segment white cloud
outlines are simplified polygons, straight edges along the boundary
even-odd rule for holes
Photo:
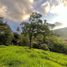
[[[6,16],[6,14],[7,10],[5,6],[1,6],[3,7],[0,7],[0,17]]]
[[[32,4],[33,4],[34,0],[0,0],[0,3],[1,5],[0,5],[0,14],[2,14],[2,16],[6,17],[5,17],[13,20],[22,21],[24,17],[24,18],[27,17],[32,12]],[[3,9],[3,6],[6,7],[5,9]],[[5,10],[7,10],[7,12]],[[21,18],[23,16],[23,18]],[[7,9],[6,9],[7,8]]]
[[[33,4],[34,0],[28,0],[30,1],[31,4],[32,2]]]
[[[67,0],[64,0],[64,6],[67,6]]]
[[[48,13],[50,10],[50,4],[47,0],[47,2],[45,2],[41,5],[43,10],[45,14],[49,14]]]
[[[60,26],[55,28],[55,29],[60,28],[67,27],[67,6],[64,6],[64,3],[60,3],[60,4],[50,11],[52,13],[57,15],[53,20],[52,18],[52,22],[61,22],[63,24]]]

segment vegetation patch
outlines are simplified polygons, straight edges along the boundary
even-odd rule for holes
[[[0,67],[67,67],[67,55],[62,54],[58,53],[50,52],[51,51],[46,51],[39,49],[32,49],[34,48],[30,49],[28,47],[14,46],[5,46],[1,48],[0,49]]]

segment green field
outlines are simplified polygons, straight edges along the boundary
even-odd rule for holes
[[[0,67],[67,67],[67,55],[59,54],[60,53],[55,53],[47,51],[36,49],[29,49],[28,47],[14,46],[0,46]]]

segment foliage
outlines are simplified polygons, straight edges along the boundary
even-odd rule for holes
[[[11,44],[12,38],[13,38],[13,34],[9,26],[5,23],[3,23],[3,22],[0,18],[1,23],[0,21],[0,45],[7,45]]]
[[[66,50],[67,52],[67,47],[65,48],[66,45],[65,45],[64,41],[60,38],[56,36],[52,35],[53,36],[46,36],[45,40],[46,38],[45,42],[47,43],[50,50],[56,52],[65,53]]]
[[[23,34],[21,34],[21,45],[25,46],[29,46],[29,40],[27,35]]]
[[[49,49],[47,44],[40,44],[40,49],[46,50],[50,50]]]
[[[49,50],[48,46],[45,44],[37,44],[35,41],[33,44],[33,48],[35,48],[45,50]]]
[[[17,33],[13,33],[13,37],[12,42],[13,45],[20,45],[21,43],[21,35]]]
[[[36,12],[33,12],[30,17],[29,19],[29,23],[27,22],[26,24],[25,22],[21,24],[22,26],[22,32],[27,35],[28,35],[29,40],[30,44],[30,49],[32,46],[32,37],[36,37],[39,33],[40,34],[44,35],[44,37],[50,32],[46,22],[43,22],[42,18],[41,20],[42,15]]]

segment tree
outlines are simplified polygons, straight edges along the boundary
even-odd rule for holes
[[[3,18],[0,18],[0,45],[7,45],[11,44],[12,39],[13,35],[11,30],[9,26],[5,23],[3,23]]]
[[[20,45],[21,43],[21,36],[17,33],[13,33],[14,37],[13,35],[12,43],[15,45]]]
[[[18,26],[16,30],[18,33],[20,30],[20,28]]]
[[[29,22],[25,22],[21,24],[22,26],[22,33],[25,33],[23,34],[28,35],[30,43],[30,49],[32,46],[32,38],[37,36],[38,34],[47,35],[49,33],[49,29],[45,21],[44,23],[42,19],[41,20],[42,16],[42,15],[36,12],[33,12],[30,17],[29,20]]]

